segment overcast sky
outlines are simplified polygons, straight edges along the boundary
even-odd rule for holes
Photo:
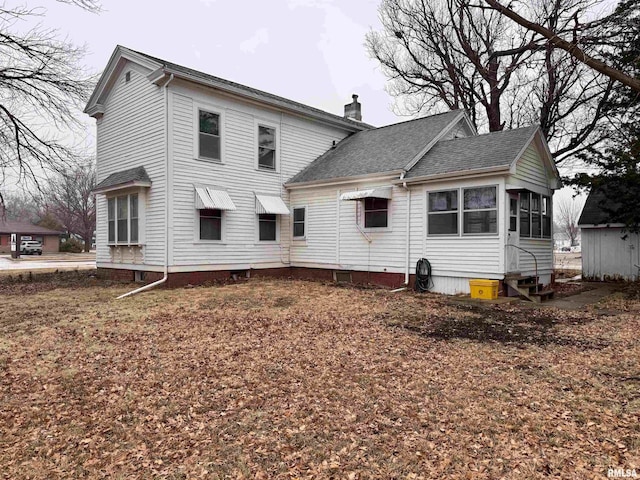
[[[103,12],[95,14],[49,0],[47,16],[42,20],[49,26],[58,28],[76,44],[86,44],[88,51],[85,64],[97,72],[104,68],[114,48],[118,44],[214,75],[276,94],[338,114],[343,114],[343,105],[349,102],[353,93],[359,94],[363,110],[363,120],[374,125],[382,125],[402,120],[391,112],[392,98],[384,91],[385,79],[375,61],[369,58],[363,43],[367,30],[380,28],[377,12],[378,0],[274,0],[270,1],[214,0],[183,0],[179,2],[165,2],[146,0],[103,0]]]
[[[103,11],[98,14],[87,12],[77,7],[46,0],[47,12],[41,20],[45,26],[57,29],[72,42],[88,47],[85,62],[88,68],[97,73],[102,71],[114,49],[118,44],[214,75],[301,102],[340,115],[354,92],[360,95],[364,122],[379,126],[405,120],[392,112],[393,99],[385,92],[386,80],[376,61],[370,59],[364,45],[365,36],[368,31],[381,29],[378,13],[379,0],[273,0],[269,1],[225,0],[182,0],[178,3],[146,0],[102,0]],[[93,143],[94,121],[86,116],[86,123],[90,133],[89,145]],[[570,196],[566,189],[561,196]]]

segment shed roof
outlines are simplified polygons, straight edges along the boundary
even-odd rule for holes
[[[5,234],[18,233],[22,235],[59,235],[65,233],[63,232],[54,230],[33,224],[28,221],[14,220],[0,219],[0,234]]]
[[[462,111],[458,110],[398,123],[374,129],[358,132],[342,140],[333,148],[329,150],[315,160],[303,170],[288,181],[287,184],[302,183],[356,176],[400,171],[405,167],[430,143],[434,140],[458,117],[462,117]]]
[[[106,191],[120,187],[125,187],[130,184],[132,185],[142,183],[151,185],[151,181],[144,167],[141,166],[113,173],[103,180],[94,188],[94,192]]]
[[[467,137],[441,141],[435,144],[417,163],[407,174],[405,178],[411,178],[445,174],[463,171],[470,171],[501,167],[509,167],[516,158],[531,140],[538,126],[528,127]]]
[[[609,217],[611,215],[605,210],[615,210],[619,205],[606,196],[606,186],[603,185],[598,188],[593,188],[590,192],[588,196],[579,219],[578,225],[604,225],[612,223],[620,223]]]

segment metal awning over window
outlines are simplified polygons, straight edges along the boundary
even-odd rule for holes
[[[290,212],[283,200],[277,196],[260,195],[256,195],[256,214],[268,214],[289,215]]]
[[[196,193],[195,197],[196,209],[237,210],[235,205],[226,191],[216,189],[207,187],[196,187],[195,190]]]
[[[368,189],[359,190],[342,193],[339,199],[344,200],[361,200],[367,198],[375,198],[392,199],[392,189],[391,185],[386,187],[379,187]]]

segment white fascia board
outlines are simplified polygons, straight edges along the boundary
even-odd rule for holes
[[[408,163],[407,163],[403,169],[404,172],[407,172],[416,165],[423,156],[443,137],[446,133],[450,131],[452,127],[458,123],[460,119],[464,116],[464,112],[460,112],[446,127],[442,129],[440,133],[430,142]]]
[[[151,182],[143,181],[134,181],[125,183],[92,190],[92,194],[104,194],[113,191],[128,189],[134,187],[142,187],[147,188],[151,187]]]
[[[497,167],[491,167],[453,172],[440,174],[408,178],[394,182],[396,184],[406,183],[408,184],[425,183],[435,181],[440,181],[444,179],[460,179],[472,177],[487,176],[499,174],[505,174],[509,172],[509,166],[501,166]]]
[[[610,223],[606,224],[578,224],[579,229],[580,228],[593,229],[616,228],[625,228],[625,224],[619,223]]]
[[[341,177],[333,179],[327,179],[305,182],[289,183],[285,183],[284,187],[289,190],[292,190],[311,187],[319,187],[339,185],[353,183],[375,182],[382,181],[392,181],[398,179],[400,174],[404,172],[401,170],[390,171],[380,175],[370,174],[345,177]]]
[[[267,105],[299,115],[305,118],[311,118],[324,123],[354,132],[377,128],[368,124],[356,125],[350,122],[344,121],[339,118],[334,118],[325,112],[310,112],[302,108],[298,108],[294,105],[279,101],[278,99],[267,99],[259,95],[240,88],[213,80],[208,80],[201,78],[168,68],[163,70],[167,74],[172,74],[178,78],[210,87],[256,103],[260,105]]]
[[[112,54],[84,110],[84,113],[90,114],[89,110],[96,104],[100,103],[99,101],[102,97],[112,77],[117,71],[122,59],[129,60],[153,71],[158,69],[161,65],[139,54],[119,45],[118,45]]]

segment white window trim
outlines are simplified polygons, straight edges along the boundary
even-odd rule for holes
[[[225,210],[221,210],[221,240],[200,239],[200,209],[196,208],[194,217],[194,244],[227,244],[226,233],[227,213]]]
[[[302,242],[306,241],[308,230],[308,211],[309,213],[308,205],[300,205],[291,207],[291,229],[292,239],[298,242]],[[304,222],[304,236],[294,236],[295,214],[295,209],[304,209],[305,213]]]
[[[276,123],[261,119],[262,118],[254,118],[254,167],[257,171],[271,173],[280,173],[280,153],[281,149],[280,134],[280,126]],[[275,140],[276,144],[275,153],[275,168],[271,169],[259,166],[259,147],[258,142],[259,128],[260,126],[275,129]]]
[[[260,227],[259,214],[255,213],[255,245],[273,245],[280,244],[281,237],[280,236],[281,219],[281,215],[275,214],[276,220],[276,240],[260,240]]]
[[[142,246],[145,242],[145,215],[146,211],[145,204],[145,194],[144,190],[125,190],[123,191],[114,191],[105,198],[106,204],[106,229],[107,245],[111,247],[128,246]],[[117,208],[117,198],[126,195],[128,212],[127,219],[127,234],[128,238],[126,242],[118,241]],[[130,213],[131,209],[131,195],[138,195],[138,240],[131,243],[131,217]],[[115,199],[115,234],[114,241],[109,241],[108,230],[109,226],[108,203],[110,199]]]
[[[445,189],[426,191],[426,209],[427,237],[444,238],[448,237],[453,238],[457,238],[461,236],[462,229],[461,228],[461,219],[462,215],[461,206],[461,188],[449,188]],[[431,213],[429,209],[429,194],[447,192],[451,192],[456,190],[457,194],[457,210],[455,211],[457,215],[457,233],[453,234],[434,234],[430,233],[429,216]],[[435,214],[449,213],[453,211],[447,211],[445,212],[432,212]]]
[[[554,230],[553,219],[553,196],[540,193],[535,191],[525,190],[529,198],[529,208],[527,212],[529,219],[529,235],[523,236],[521,233],[520,223],[521,213],[521,206],[522,202],[521,197],[522,193],[519,196],[518,224],[519,238],[529,241],[533,241],[546,242],[553,241]],[[532,201],[531,194],[539,195],[540,199],[540,208],[541,236],[532,236],[532,218],[533,214],[532,205]],[[551,219],[550,232],[550,236],[544,236],[544,220],[545,216],[543,213],[543,202],[545,197],[549,199],[550,214],[548,215]]]
[[[215,164],[225,164],[225,112],[223,107],[215,104],[194,101],[192,117],[193,117],[193,129],[194,140],[193,145],[194,159]],[[220,160],[200,156],[199,133],[199,114],[200,110],[219,115],[220,159]]]
[[[365,227],[365,199],[360,199],[353,202],[356,203],[357,215],[357,221],[360,226],[364,232],[368,233],[385,232],[389,232],[393,231],[392,226],[392,210],[391,205],[392,199],[384,199],[387,200],[387,227]]]
[[[478,185],[462,187],[460,189],[459,200],[461,209],[459,218],[461,235],[465,237],[494,237],[500,235],[500,227],[499,194],[500,189],[498,184],[490,184],[488,185]],[[491,211],[496,210],[496,232],[478,233],[464,233],[464,214],[468,212]],[[496,194],[496,204],[495,208],[472,209],[470,210],[464,208],[464,191],[466,190],[484,188],[488,188],[490,187],[495,188]]]

